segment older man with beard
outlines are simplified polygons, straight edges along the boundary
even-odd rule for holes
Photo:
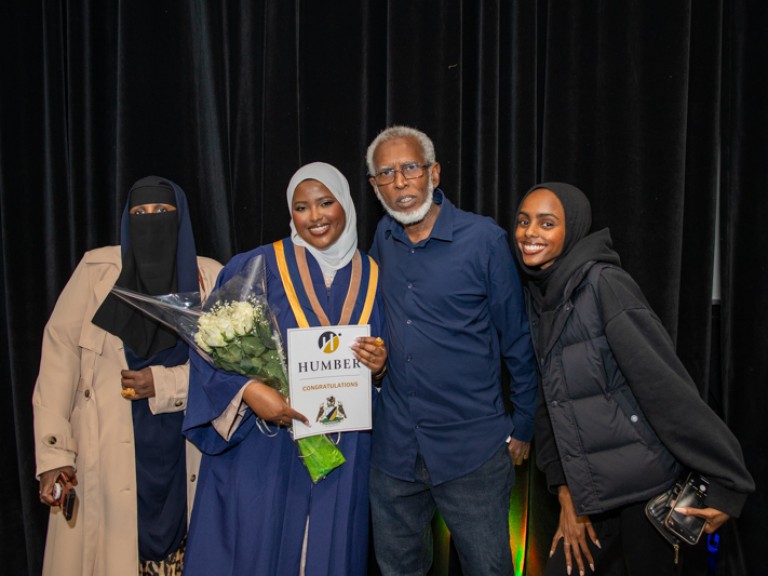
[[[513,575],[508,522],[509,497],[514,480],[514,465],[528,458],[538,381],[521,286],[505,232],[491,219],[457,209],[439,188],[440,170],[431,140],[423,132],[404,126],[393,126],[380,133],[368,148],[367,161],[371,185],[387,213],[379,222],[370,253],[382,268],[380,282],[388,327],[389,367],[375,411],[370,495],[371,499],[375,554],[383,575],[405,576],[426,573],[432,562],[430,521],[438,508],[455,541],[464,575]],[[509,369],[511,414],[504,405],[501,378],[501,359]]]

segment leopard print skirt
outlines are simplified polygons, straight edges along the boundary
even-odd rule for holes
[[[181,576],[183,570],[185,547],[186,549],[186,535],[185,535],[176,551],[171,553],[164,559],[160,561],[139,561],[139,576]]]

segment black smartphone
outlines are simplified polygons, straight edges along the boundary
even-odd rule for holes
[[[70,488],[63,496],[61,502],[61,509],[64,516],[67,521],[70,521],[72,517],[77,496],[74,488]]]
[[[675,511],[675,507],[706,508],[705,500],[708,488],[708,480],[697,474],[691,472],[677,495],[667,516],[664,523],[667,529],[688,544],[696,544],[703,532],[706,520],[696,516],[687,516]]]

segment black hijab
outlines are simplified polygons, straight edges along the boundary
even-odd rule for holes
[[[543,188],[552,191],[558,198],[563,206],[566,226],[563,250],[550,267],[543,269],[525,266],[519,246],[515,242],[515,254],[522,269],[529,281],[527,286],[532,300],[533,307],[540,319],[537,346],[537,354],[546,354],[556,338],[555,324],[558,308],[569,296],[569,292],[578,285],[593,263],[604,262],[620,266],[619,255],[613,250],[609,230],[606,228],[590,234],[591,220],[591,207],[589,201],[582,191],[569,184],[553,182],[534,185],[525,195],[518,208],[518,213],[525,198],[534,191]]]
[[[533,298],[546,309],[550,309],[550,304],[558,304],[554,300],[559,299],[560,285],[558,281],[564,275],[559,272],[564,266],[565,258],[577,244],[581,240],[588,234],[591,226],[591,205],[585,194],[579,189],[567,183],[555,182],[536,184],[526,192],[518,207],[518,214],[525,200],[533,191],[541,189],[547,189],[553,192],[558,198],[563,206],[565,218],[565,239],[562,253],[558,256],[554,263],[545,269],[525,266],[519,247],[515,244],[515,254],[523,270],[530,280],[529,287]]]
[[[199,290],[195,245],[185,196],[181,188],[169,180],[154,176],[139,179],[130,189],[121,222],[121,241],[122,269],[115,285],[150,295]],[[137,358],[147,359],[170,348],[180,348],[173,353],[183,362],[187,350],[175,333],[110,293],[91,321],[121,339]],[[176,211],[152,214],[129,214],[132,207],[149,203],[166,203],[176,207]]]

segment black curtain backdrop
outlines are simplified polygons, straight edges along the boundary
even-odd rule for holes
[[[460,207],[491,216],[512,233],[515,206],[526,189],[539,180],[564,180],[580,186],[592,199],[596,226],[609,226],[626,268],[634,275],[675,340],[680,354],[702,391],[738,434],[758,485],[741,518],[722,530],[718,574],[763,574],[768,461],[763,447],[768,409],[768,267],[761,251],[768,247],[768,136],[768,9],[764,0],[592,0],[564,2],[541,0],[163,0],[124,2],[104,0],[7,0],[0,4],[0,372],[4,388],[0,408],[0,437],[2,441],[0,531],[4,575],[40,574],[47,513],[37,500],[30,398],[38,367],[42,329],[58,295],[85,250],[118,242],[119,217],[130,183],[151,173],[176,180],[188,194],[199,252],[226,262],[233,254],[285,235],[289,225],[284,192],[290,175],[303,163],[324,159],[348,175],[357,207],[361,246],[367,248],[381,210],[365,179],[364,149],[379,130],[392,123],[414,124],[432,136],[442,166],[442,188]],[[536,576],[545,560],[558,508],[532,466],[519,471],[526,533],[525,574]],[[713,326],[712,297],[716,240],[720,240],[721,321]],[[437,563],[435,573],[460,573],[453,557]]]

